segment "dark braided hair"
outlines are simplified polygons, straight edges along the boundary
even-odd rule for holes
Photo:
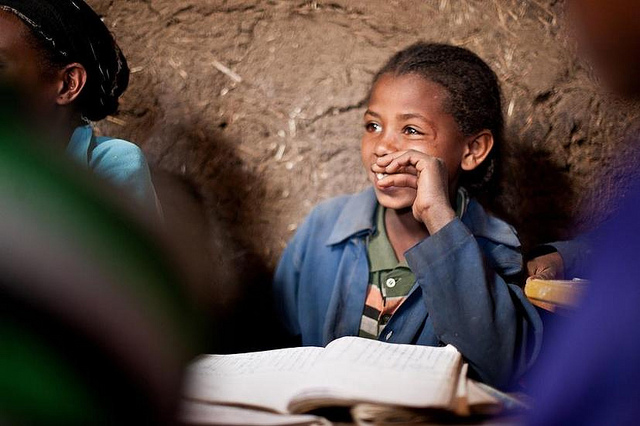
[[[460,184],[475,195],[485,189],[494,177],[501,144],[502,144],[504,123],[502,112],[501,95],[498,79],[493,71],[482,59],[468,49],[445,44],[418,42],[393,55],[374,77],[374,84],[383,74],[391,74],[396,76],[415,74],[440,85],[449,93],[443,104],[445,111],[453,116],[462,133],[467,137],[485,129],[491,131],[494,141],[493,148],[484,162],[475,169],[462,174]]]
[[[108,29],[97,14],[82,0],[0,0],[0,9],[14,14],[29,27],[33,45],[41,52],[46,70],[55,70],[75,62],[82,64],[87,72],[87,81],[77,100],[81,114],[87,119],[94,121],[100,120],[117,111],[119,98],[126,89],[129,81],[129,69],[125,58]]]

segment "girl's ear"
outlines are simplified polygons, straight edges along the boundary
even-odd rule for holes
[[[58,92],[56,100],[57,104],[62,106],[69,105],[76,100],[85,86],[87,79],[87,73],[85,67],[78,63],[73,63],[66,66],[60,71],[59,70]]]
[[[466,171],[471,171],[477,167],[486,159],[494,145],[494,140],[491,131],[485,129],[478,133],[474,136],[467,139],[466,142],[461,165],[462,169]]]

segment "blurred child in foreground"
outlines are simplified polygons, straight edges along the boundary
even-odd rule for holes
[[[640,260],[640,182],[636,181],[626,196],[619,211],[598,230],[597,237],[592,239],[593,253],[591,259],[591,287],[580,309],[548,344],[545,356],[540,361],[538,371],[531,376],[536,381],[534,391],[537,401],[528,423],[534,425],[636,425],[640,416],[640,340],[638,330],[640,319],[640,276],[637,271]],[[582,47],[598,68],[608,86],[618,94],[631,99],[640,99],[640,9],[636,2],[623,0],[573,0],[568,3],[568,16],[576,26]]]
[[[0,425],[77,424],[174,424],[183,365],[198,352],[200,321],[181,270],[168,243],[147,220],[146,216],[97,178],[70,161],[63,153],[41,143],[17,113],[17,98],[0,89],[0,255]]]

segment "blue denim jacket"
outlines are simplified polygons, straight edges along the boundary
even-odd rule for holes
[[[521,273],[522,261],[516,232],[506,223],[487,214],[477,201],[471,200],[462,219],[455,219],[435,234],[420,242],[405,253],[408,264],[416,276],[416,283],[407,298],[389,321],[380,339],[390,342],[437,346],[451,343],[462,353],[476,377],[495,386],[504,387],[530,367],[539,350],[542,333],[542,323],[538,314],[517,285],[507,284],[508,278]],[[364,306],[369,273],[365,239],[374,231],[377,200],[372,187],[358,194],[333,198],[318,205],[309,215],[283,253],[274,278],[276,305],[287,329],[293,335],[301,337],[303,345],[323,346],[335,339],[345,335],[357,336]]]

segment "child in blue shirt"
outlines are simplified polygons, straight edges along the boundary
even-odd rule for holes
[[[283,253],[274,280],[277,307],[289,333],[300,338],[303,345],[324,345],[341,336],[361,335],[389,342],[437,346],[452,344],[463,354],[473,374],[487,383],[504,388],[529,367],[539,351],[542,327],[538,314],[514,282],[523,269],[518,237],[510,225],[488,214],[472,196],[491,178],[497,159],[497,146],[502,142],[503,122],[499,85],[495,74],[480,58],[468,50],[454,46],[419,42],[394,55],[374,78],[365,115],[361,149],[363,165],[373,186],[358,194],[338,197],[321,203],[309,215]]]

